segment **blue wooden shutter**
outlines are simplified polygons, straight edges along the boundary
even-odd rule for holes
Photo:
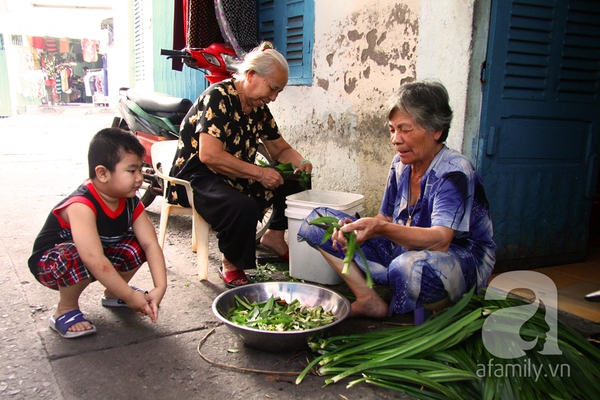
[[[310,85],[312,81],[312,49],[314,33],[314,0],[258,0],[259,36],[260,40],[267,40],[272,42],[277,50],[281,52],[287,59],[290,69],[289,84],[302,85]]]
[[[492,2],[486,73],[484,77],[480,150],[478,164],[492,212],[494,239],[497,244],[495,272],[516,269],[538,267],[582,261],[586,257],[592,200],[586,197],[595,194],[600,154],[600,28],[600,2],[596,0],[498,0]]]

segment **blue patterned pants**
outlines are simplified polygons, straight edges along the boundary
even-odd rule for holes
[[[408,251],[385,237],[377,237],[366,241],[361,246],[369,265],[374,282],[381,285],[388,285],[392,288],[393,296],[389,309],[389,316],[394,313],[403,314],[447,298],[455,303],[477,282],[476,261],[472,254],[463,248],[452,244],[447,252],[423,250],[419,251]],[[333,250],[331,240],[321,244],[325,231],[321,228],[307,223],[318,217],[317,211],[320,215],[333,216],[342,220],[348,218],[357,219],[343,212],[325,207],[318,207],[303,222],[298,232],[297,241],[305,241],[313,248],[320,249],[341,259],[345,257],[341,250]],[[361,270],[366,271],[360,255],[356,254],[354,260]]]

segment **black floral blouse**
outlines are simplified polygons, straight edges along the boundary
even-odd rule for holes
[[[170,175],[181,179],[190,180],[195,176],[203,175],[209,173],[217,174],[200,161],[198,152],[199,134],[208,134],[222,141],[225,151],[239,159],[251,163],[255,162],[259,140],[274,140],[280,137],[279,131],[275,121],[267,105],[256,107],[248,114],[243,113],[241,102],[232,80],[227,80],[210,86],[205,92],[201,94],[187,114],[181,125],[179,144]],[[222,174],[218,174],[233,187],[242,193],[268,201],[272,196],[272,192],[265,189],[261,184],[250,179],[231,177]],[[183,193],[171,188],[169,192],[169,201],[176,204],[181,202],[179,198]],[[188,202],[181,200],[183,205]]]

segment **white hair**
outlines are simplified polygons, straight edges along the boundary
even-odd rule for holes
[[[289,66],[284,56],[272,47],[274,46],[269,42],[262,42],[260,45],[249,52],[245,55],[243,61],[237,65],[237,70],[233,75],[234,78],[238,80],[243,80],[248,72],[254,71],[261,76],[269,76],[275,73],[277,64],[279,64],[285,71],[289,77]]]

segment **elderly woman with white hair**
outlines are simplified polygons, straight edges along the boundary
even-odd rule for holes
[[[287,219],[284,214],[286,196],[300,190],[297,182],[285,180],[276,169],[254,164],[258,146],[261,140],[273,161],[285,164],[291,163],[296,169],[296,173],[303,171],[310,174],[313,165],[289,145],[281,135],[267,104],[274,101],[287,84],[289,71],[287,60],[268,42],[264,42],[245,56],[233,78],[212,85],[200,95],[186,116],[181,126],[179,146],[170,175],[190,181],[194,191],[195,208],[217,233],[219,248],[222,253],[222,265],[219,272],[226,286],[231,287],[247,284],[248,280],[244,270],[256,268],[255,235],[257,223],[273,204],[273,214],[269,228],[261,238],[261,243],[282,258],[286,258],[289,249],[284,237],[287,226]],[[182,188],[175,187],[170,190],[170,201],[184,205],[187,199]]]

